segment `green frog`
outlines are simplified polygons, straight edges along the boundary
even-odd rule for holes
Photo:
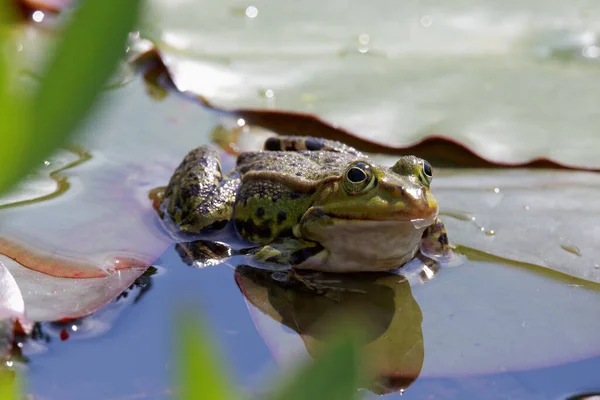
[[[158,212],[185,233],[202,235],[220,230],[231,222],[239,236],[254,245],[247,255],[262,264],[286,265],[293,269],[332,272],[382,271],[396,269],[415,257],[419,251],[427,255],[448,256],[452,251],[444,225],[438,217],[438,204],[431,192],[432,168],[428,162],[414,156],[402,156],[391,168],[377,165],[359,151],[342,143],[315,137],[276,136],[266,140],[263,151],[240,153],[235,167],[224,175],[217,152],[209,146],[201,146],[188,153],[175,171],[164,193]]]

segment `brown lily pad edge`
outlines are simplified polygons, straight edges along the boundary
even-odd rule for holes
[[[156,98],[162,99],[169,93],[173,93],[201,106],[215,111],[228,117],[244,119],[246,124],[260,127],[282,135],[315,136],[339,141],[365,152],[399,156],[408,154],[412,154],[427,160],[439,167],[495,169],[508,168],[557,169],[596,172],[600,172],[599,168],[563,164],[544,157],[535,158],[525,162],[511,163],[488,160],[466,146],[450,138],[439,135],[430,135],[419,141],[400,146],[389,145],[364,138],[344,129],[337,127],[313,114],[288,111],[243,108],[233,109],[224,109],[214,104],[200,94],[180,91],[175,83],[172,73],[166,64],[161,53],[155,46],[129,59],[131,63],[147,84],[149,93]]]

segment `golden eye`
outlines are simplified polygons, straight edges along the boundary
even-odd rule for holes
[[[422,166],[421,170],[419,174],[419,178],[424,185],[428,187],[429,187],[433,177],[433,173],[432,168],[429,162],[422,160]]]
[[[347,193],[353,195],[358,194],[371,189],[374,185],[376,180],[370,165],[362,161],[358,161],[351,164],[345,171],[343,186]]]

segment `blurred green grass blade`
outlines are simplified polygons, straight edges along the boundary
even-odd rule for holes
[[[225,371],[220,360],[219,355],[214,352],[214,344],[199,326],[189,318],[185,318],[178,326],[181,331],[178,346],[178,364],[180,369],[178,372],[180,400],[224,400],[236,399],[240,398],[233,395],[233,391],[225,377]]]
[[[20,149],[15,143],[25,133],[20,131],[22,119],[20,113],[20,107],[19,102],[10,91],[13,87],[10,82],[14,75],[12,65],[15,50],[14,46],[10,46],[10,41],[11,31],[16,20],[13,5],[9,0],[0,0],[0,145],[0,193],[5,187],[9,186],[8,182],[14,182],[20,174],[15,173],[15,160]]]
[[[5,190],[38,165],[58,147],[65,143],[91,108],[105,84],[115,69],[120,59],[124,57],[128,32],[134,28],[141,5],[142,0],[85,0],[80,2],[51,55],[47,65],[42,74],[42,80],[38,91],[33,96],[33,101],[29,108],[11,104],[12,99],[0,94],[1,115],[16,115],[12,119],[22,118],[10,126],[0,127],[0,169],[0,191]]]
[[[0,369],[0,400],[19,400],[17,389],[18,385],[13,372],[6,370]]]
[[[62,144],[68,133],[73,131],[86,113],[92,106],[98,94],[113,72],[119,61],[124,57],[128,34],[134,27],[138,16],[141,0],[98,1],[86,0],[81,2],[64,34],[62,41],[58,46],[52,59],[43,74],[43,81],[33,105],[35,117],[34,135],[44,136],[50,145]]]
[[[285,376],[286,385],[269,398],[271,400],[312,400],[316,399],[339,400],[348,400],[358,398],[357,390],[360,372],[357,348],[352,338],[348,336],[334,342],[315,360],[314,364],[305,367],[294,376]]]

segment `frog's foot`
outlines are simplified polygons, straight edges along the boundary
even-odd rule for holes
[[[312,257],[319,257],[319,254],[325,249],[320,244],[295,238],[290,237],[279,239],[267,245],[250,249],[244,253],[249,257],[251,261],[268,266],[273,266],[277,267],[284,266],[294,266],[300,264],[308,259]]]
[[[437,217],[433,224],[426,229],[423,234],[421,244],[421,252],[426,256],[433,259],[442,261],[449,260],[454,256],[453,248],[449,242],[447,232],[444,223]]]
[[[248,250],[245,254],[249,258],[249,262],[254,265],[260,267],[291,267],[291,270],[287,271],[287,281],[291,283],[296,282],[302,283],[306,288],[319,294],[323,294],[329,292],[342,292],[365,293],[364,291],[334,286],[331,284],[341,282],[337,280],[322,280],[316,279],[321,275],[320,271],[309,274],[301,274],[294,269],[294,266],[298,265],[313,257],[321,257],[324,253],[324,247],[317,243],[295,238],[282,238],[268,245]]]
[[[357,150],[340,142],[324,139],[323,138],[296,136],[277,136],[267,139],[264,145],[264,150],[271,151],[327,151],[352,154],[361,157],[364,155]]]
[[[205,240],[196,240],[196,241],[176,243],[175,249],[184,263],[190,266],[198,268],[215,265],[225,262],[232,254],[231,248],[227,245],[221,242]]]

